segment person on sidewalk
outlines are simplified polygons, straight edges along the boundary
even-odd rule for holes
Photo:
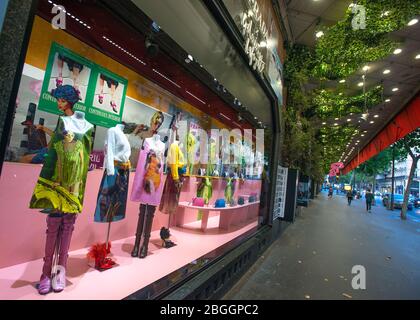
[[[351,204],[352,198],[353,200],[353,195],[352,190],[348,190],[347,193],[347,198],[349,207]]]
[[[367,189],[365,196],[366,202],[366,210],[369,212],[371,212],[371,208],[372,202],[374,197],[372,191],[371,193],[370,189]]]
[[[333,194],[333,189],[330,185],[328,193],[328,198],[332,198]]]

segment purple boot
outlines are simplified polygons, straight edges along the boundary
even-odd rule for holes
[[[53,217],[47,216],[47,228],[46,235],[47,233],[45,248],[44,264],[43,266],[42,273],[38,289],[39,294],[45,295],[51,291],[51,275],[53,258],[58,235],[62,219],[61,217]]]
[[[71,241],[72,234],[74,229],[74,225],[76,218],[76,214],[65,214],[63,217],[63,226],[61,234],[59,257],[57,272],[52,282],[52,287],[55,292],[59,292],[63,291],[66,285],[66,270],[68,257],[68,253]]]

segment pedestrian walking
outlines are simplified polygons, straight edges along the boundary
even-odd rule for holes
[[[371,207],[374,196],[372,192],[371,193],[370,189],[367,189],[365,196],[366,202],[366,211],[371,212]]]
[[[351,202],[353,198],[353,192],[350,190],[347,191],[347,198],[349,207],[351,204]]]
[[[333,188],[330,186],[329,188],[328,197],[331,198],[332,198],[333,194]]]

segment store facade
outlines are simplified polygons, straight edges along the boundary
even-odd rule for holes
[[[162,9],[140,1],[58,1],[38,0],[28,6],[21,19],[27,18],[27,30],[21,32],[19,61],[9,61],[14,73],[2,92],[9,92],[8,103],[2,102],[2,167],[0,183],[0,197],[3,204],[0,217],[0,273],[3,280],[1,298],[10,299],[50,297],[64,299],[151,299],[172,295],[177,298],[208,298],[216,295],[246,268],[281,230],[281,223],[272,216],[274,202],[270,195],[274,187],[280,130],[281,84],[281,49],[275,48],[276,56],[261,49],[260,62],[270,55],[274,62],[250,65],[245,36],[238,38],[239,25],[231,24],[247,7],[221,19],[228,12],[229,2],[182,1],[186,8],[195,9],[186,16],[203,21],[202,26],[218,37],[219,47],[213,45],[214,37],[195,39],[196,50],[189,34],[200,33],[200,26],[186,25],[177,29],[170,27]],[[64,267],[68,283],[57,290],[61,295],[44,295],[37,282],[49,287],[43,279],[64,273],[56,265]],[[16,1],[10,0],[3,31],[7,32],[16,7]],[[208,285],[224,275],[220,263],[234,271],[210,291]],[[192,278],[202,284],[183,296],[179,289],[190,284]],[[204,54],[211,47],[215,48],[215,54]],[[2,43],[13,42],[2,34]],[[250,1],[248,5],[258,9],[260,5]],[[236,28],[228,32],[224,23]],[[55,223],[58,231],[53,233]]]

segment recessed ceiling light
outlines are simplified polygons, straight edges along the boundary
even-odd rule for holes
[[[370,68],[370,67],[366,65],[367,66],[364,66],[362,70],[364,71],[368,71]]]
[[[323,36],[324,35],[323,31],[319,31],[314,35],[318,38],[319,38]]]
[[[391,101],[392,100],[388,98],[388,99],[385,100],[386,103]]]
[[[345,83],[347,81],[344,79],[342,79],[338,82],[341,83]]]
[[[380,116],[376,114],[376,115],[373,116],[376,118],[378,118]]]
[[[363,137],[366,135],[362,134],[360,135]]]
[[[383,72],[383,74],[389,74],[391,71],[389,69],[385,69]]]
[[[420,59],[420,54],[417,54],[415,57],[415,59]]]
[[[363,82],[359,82],[358,85],[360,87],[364,86],[363,85]]]
[[[391,90],[394,92],[395,92],[399,90],[399,89],[400,88],[396,87]]]
[[[340,119],[339,118],[335,118],[336,121]]]
[[[374,122],[375,121],[370,121],[370,124],[373,124]]]
[[[410,26],[411,26],[417,23],[418,21],[418,19],[413,19],[409,21],[407,25]]]
[[[338,123],[334,123],[334,126],[338,126]]]
[[[322,122],[322,125],[326,125],[326,122]]]
[[[347,119],[348,122],[352,121],[350,120],[352,119]]]
[[[398,48],[396,49],[395,49],[393,53],[396,54],[400,54],[402,51],[402,49]]]

